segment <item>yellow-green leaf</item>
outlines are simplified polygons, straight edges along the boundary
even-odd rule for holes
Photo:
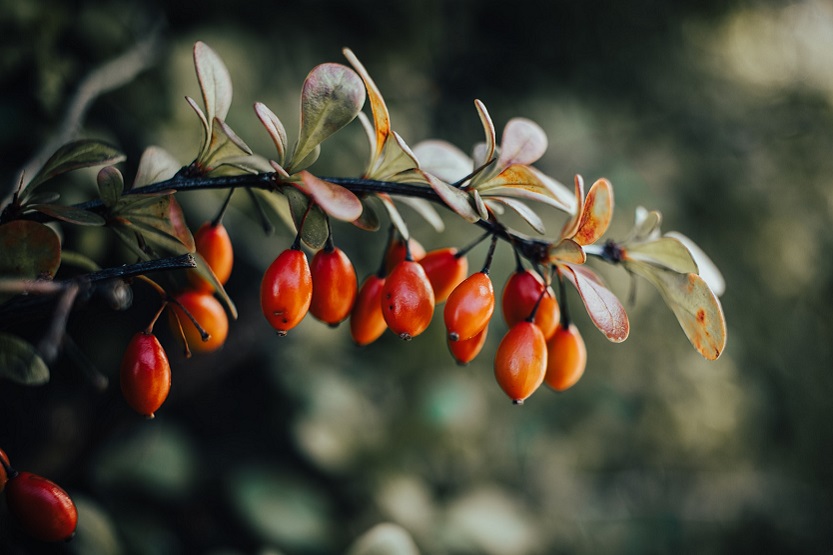
[[[99,190],[99,194],[105,206],[111,208],[116,205],[123,193],[124,189],[124,181],[121,172],[116,168],[111,165],[101,169],[97,175],[97,183]]]
[[[48,382],[50,377],[49,369],[34,347],[29,343],[18,337],[7,333],[0,332],[0,376],[22,385],[41,385]]]
[[[311,199],[299,190],[288,185],[282,189],[289,203],[289,207],[296,230],[300,230],[302,241],[312,249],[318,249],[324,246],[329,234],[329,227],[326,214],[317,206],[310,206]]]
[[[24,200],[30,196],[37,186],[58,175],[77,169],[102,165],[111,165],[123,161],[126,157],[114,147],[101,141],[89,139],[84,139],[69,143],[59,148],[47,161],[32,179],[24,190]]]
[[[642,243],[631,244],[624,250],[624,259],[654,265],[680,273],[698,273],[698,267],[688,249],[678,239],[666,236]]]
[[[57,234],[49,227],[41,223],[25,220],[15,220],[0,226],[0,276],[32,279],[42,276],[54,277],[60,264],[61,246]]]

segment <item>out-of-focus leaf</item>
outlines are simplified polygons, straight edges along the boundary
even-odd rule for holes
[[[0,376],[22,385],[41,385],[48,382],[50,377],[49,369],[34,347],[29,343],[18,337],[7,333],[0,332]]]
[[[78,511],[78,526],[75,537],[67,545],[70,552],[77,555],[87,555],[93,553],[100,555],[120,555],[124,554],[114,522],[106,512],[96,503],[87,496],[71,494]]]
[[[71,250],[63,249],[61,253],[61,264],[68,265],[80,268],[87,272],[94,272],[100,270],[101,268],[96,262],[84,254]]]
[[[40,170],[35,175],[24,190],[23,200],[28,199],[37,186],[58,175],[77,169],[102,165],[111,165],[125,160],[125,156],[114,147],[101,141],[90,139],[84,139],[69,143],[61,147],[51,156]]]
[[[400,136],[396,132],[392,132],[388,139],[384,148],[382,162],[367,177],[382,180],[418,167],[418,163],[416,157],[408,146]],[[389,140],[392,136],[393,140]]]
[[[473,161],[462,151],[452,144],[442,140],[427,140],[414,145],[413,152],[423,170],[448,183],[453,183],[464,177],[473,170]]]
[[[109,166],[101,169],[97,175],[97,183],[99,190],[99,194],[105,206],[111,209],[119,201],[124,191],[124,181],[121,172],[113,166]]]
[[[352,222],[358,228],[368,231],[378,231],[381,226],[380,220],[375,208],[371,203],[372,199],[376,197],[371,195],[359,197],[363,207],[361,216]]]
[[[625,242],[641,242],[660,237],[661,214],[657,211],[649,211],[641,206],[637,206],[635,213],[635,221],[634,226]]]
[[[223,286],[219,281],[209,265],[199,253],[195,251],[193,255],[196,262],[196,267],[191,271],[195,272],[212,286],[213,291],[219,295],[220,299],[227,309],[232,318],[236,320],[238,316],[238,313],[235,305],[225,290]]]
[[[56,192],[39,192],[30,196],[28,200],[28,205],[39,204],[51,204],[55,202],[60,199],[60,194]]]
[[[59,220],[78,225],[91,226],[101,226],[105,224],[105,219],[101,216],[92,212],[70,206],[55,204],[36,204],[28,206],[37,211],[50,216]]]
[[[410,534],[402,527],[393,523],[382,523],[376,525],[357,538],[349,548],[346,555],[419,555],[419,551]]]
[[[513,118],[505,125],[501,141],[501,149],[497,167],[504,168],[514,164],[529,165],[540,159],[546,151],[548,144],[547,136],[543,130],[537,123],[525,118]]]
[[[575,203],[575,211],[572,218],[568,219],[563,226],[561,234],[562,237],[568,237],[572,238],[576,233],[578,231],[584,209],[584,182],[582,176],[577,174],[574,179]]]
[[[497,201],[509,207],[521,216],[534,230],[540,234],[545,234],[545,227],[543,221],[537,213],[525,204],[513,198],[496,196],[492,196],[490,199]]]
[[[391,195],[396,201],[407,205],[415,211],[421,216],[439,233],[445,229],[444,222],[434,206],[434,204],[424,199],[415,197]]]
[[[310,198],[295,187],[288,186],[281,189],[288,201],[293,222],[296,230],[301,230],[301,240],[311,248],[316,249],[321,248],[325,243],[329,234],[329,227],[327,221],[327,217],[321,209],[314,205],[310,207]]]
[[[157,146],[151,146],[146,148],[142,154],[134,181],[133,185],[133,189],[167,180],[173,177],[182,166],[169,152],[162,148]]]
[[[678,239],[665,236],[646,242],[629,245],[624,252],[624,259],[650,264],[681,273],[698,273],[698,266],[687,248]]]
[[[725,292],[726,284],[722,274],[714,263],[708,256],[699,246],[686,236],[677,232],[670,232],[665,235],[678,240],[687,248],[694,260],[699,271],[697,272],[706,282],[711,290],[719,297]]]
[[[344,187],[323,180],[306,171],[302,171],[299,175],[302,182],[292,182],[294,186],[312,198],[319,207],[325,212],[336,219],[351,222],[359,218],[363,208],[360,200],[356,195]]]
[[[199,160],[202,167],[208,172],[223,164],[229,159],[252,154],[251,150],[233,130],[223,121],[216,118],[213,121],[211,140],[208,147]]]
[[[217,54],[203,42],[199,41],[194,44],[193,55],[196,72],[202,94],[208,122],[216,118],[224,120],[228,113],[232,100],[232,82],[228,71],[225,65]]]
[[[474,167],[478,167],[484,164],[493,158],[495,154],[496,142],[496,133],[494,124],[483,102],[475,98],[475,105],[484,130],[486,148],[482,152],[482,156],[475,157],[474,162]]]
[[[626,269],[645,278],[656,287],[667,304],[671,309],[695,349],[707,360],[716,360],[724,350],[726,342],[726,324],[721,304],[706,282],[698,274],[676,272],[648,264],[630,261],[623,263]]]
[[[470,194],[476,210],[479,215],[481,219],[488,220],[490,215],[488,208],[480,195],[477,190],[473,190],[468,194]]]
[[[32,279],[42,276],[54,277],[60,264],[61,248],[59,239],[55,231],[41,223],[25,220],[15,220],[0,226],[0,276]]]
[[[548,254],[550,263],[564,263],[582,264],[586,262],[586,254],[582,247],[570,239],[565,238],[550,248]]]
[[[613,197],[613,190],[610,182],[605,179],[598,179],[591,187],[586,197],[578,224],[578,228],[572,238],[581,245],[590,245],[604,235],[612,219],[614,202]]]
[[[375,130],[375,139],[372,144],[373,152],[371,156],[371,166],[367,169],[372,170],[376,160],[381,156],[391,131],[390,124],[390,116],[383,98],[378,88],[363,65],[349,48],[343,48],[343,54],[361,78],[365,86],[373,117],[373,126]]]
[[[285,163],[286,159],[288,142],[286,130],[280,119],[263,103],[255,102],[254,107],[257,116],[266,129],[276,147],[278,158],[278,162],[282,167]]]
[[[425,176],[432,188],[448,207],[467,221],[473,223],[480,220],[480,216],[477,211],[472,205],[471,198],[467,193],[457,188],[447,184],[434,177],[430,174],[424,173]]]
[[[622,342],[629,336],[629,321],[624,308],[618,298],[607,288],[602,279],[587,267],[568,264],[558,265],[567,278],[576,288],[592,321],[601,332],[612,342]]]
[[[366,97],[365,87],[360,77],[351,69],[340,64],[326,63],[314,68],[305,80],[302,91],[301,116],[301,128],[292,161],[301,161],[315,149],[320,143],[353,120],[361,109]]]
[[[391,223],[399,233],[402,238],[406,241],[410,239],[410,234],[406,223],[399,212],[390,196],[386,194],[379,194],[377,196],[380,200],[388,213]]]

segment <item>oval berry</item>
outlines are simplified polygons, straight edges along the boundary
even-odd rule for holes
[[[290,248],[282,252],[267,269],[261,283],[261,306],[264,316],[277,333],[282,336],[299,324],[306,315],[310,307],[312,296],[312,280],[310,268],[305,253],[299,249]]]
[[[10,462],[8,457],[4,451],[0,448],[0,457],[3,461],[0,465],[0,491],[1,493],[4,489],[8,479],[8,475],[6,469],[8,467],[10,467]]]
[[[539,326],[546,339],[552,337],[560,318],[560,309],[552,289],[547,286],[547,292],[541,297],[545,284],[539,275],[533,271],[528,269],[523,271],[517,271],[512,274],[505,284],[502,295],[502,309],[505,321],[509,327],[527,319],[530,315],[539,299],[541,299],[533,322]]]
[[[171,370],[167,355],[155,335],[143,332],[139,332],[133,336],[123,356],[120,368],[120,380],[122,393],[128,404],[139,413],[149,418],[153,418],[155,413],[167,398],[171,385]]]
[[[331,250],[323,249],[318,251],[313,257],[311,264],[312,292],[311,302],[309,311],[316,318],[332,326],[339,324],[349,315],[355,301],[358,287],[356,273],[352,264],[347,255],[340,249],[335,247]]]
[[[15,517],[26,532],[33,537],[42,541],[66,541],[73,537],[77,524],[77,509],[70,497],[64,490],[50,480],[28,472],[21,472],[9,479],[6,491],[7,504],[10,512]]]
[[[540,329],[531,322],[523,321],[512,327],[503,338],[497,350],[494,363],[495,376],[499,385],[515,404],[521,404],[540,386],[544,379],[547,366],[547,348],[546,341]]]
[[[387,328],[381,305],[382,291],[386,279],[373,274],[364,281],[358,293],[356,301],[353,307],[350,319],[350,325],[351,335],[355,343],[360,346],[368,345],[380,337]]]
[[[433,250],[427,253],[419,262],[423,267],[434,291],[436,305],[447,300],[450,294],[466,277],[468,273],[468,262],[466,256],[456,256],[458,250],[452,247]]]
[[[231,274],[234,260],[232,243],[225,227],[221,223],[216,226],[206,221],[194,235],[196,250],[210,267],[220,284],[225,285]],[[188,277],[190,282],[197,290],[209,292],[213,291],[212,285],[195,271],[188,271]]]
[[[179,333],[179,327],[173,313],[178,316],[182,331],[190,349],[195,352],[202,353],[212,352],[218,349],[224,344],[228,334],[229,326],[228,317],[222,305],[211,293],[188,290],[175,297],[176,301],[190,313],[208,335],[208,339],[204,342],[199,331],[180,306],[175,303],[170,303],[173,312],[168,315],[171,327],[175,334]]]
[[[452,355],[458,364],[462,366],[471,362],[480,352],[485,343],[488,332],[488,324],[483,330],[471,338],[466,340],[453,341],[447,340],[448,347]]]
[[[386,323],[391,330],[403,339],[409,340],[423,332],[431,322],[435,304],[433,290],[422,266],[417,262],[405,260],[399,263],[388,276],[383,286],[381,300],[382,312]]]
[[[412,261],[419,261],[427,254],[424,248],[415,238],[410,238],[407,243],[400,237],[399,239],[392,241],[387,250],[385,256],[385,271],[389,274],[398,264],[406,259],[408,247],[410,250]]]
[[[586,346],[578,329],[575,325],[571,324],[565,329],[559,325],[554,334],[548,341],[548,360],[545,381],[552,388],[557,391],[563,391],[573,386],[581,377],[585,371],[587,358]]]
[[[478,334],[487,325],[493,314],[495,303],[495,297],[492,282],[488,274],[482,271],[473,274],[467,278],[454,289],[448,298],[444,311],[444,321],[448,334],[448,338],[452,341],[466,340]]]

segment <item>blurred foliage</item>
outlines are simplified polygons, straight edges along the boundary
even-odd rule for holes
[[[286,228],[265,239],[245,195],[236,195],[226,219],[238,260],[227,287],[241,314],[219,354],[184,360],[170,334],[160,333],[175,366],[172,394],[153,422],[139,419],[122,401],[116,383],[121,348],[157,309],[154,293],[137,285],[129,312],[94,307],[70,317],[69,333],[112,384],[100,393],[71,360],[60,360],[48,385],[35,388],[4,382],[0,388],[0,444],[18,468],[46,474],[79,500],[79,538],[66,546],[38,546],[20,535],[0,504],[2,553],[343,553],[354,540],[380,522],[395,522],[411,535],[423,554],[828,552],[833,548],[833,444],[827,431],[833,416],[833,319],[833,247],[829,227],[833,210],[833,11],[825,1],[638,2],[354,1],[152,3],[129,0],[0,2],[0,7],[0,197],[16,184],[18,171],[56,129],[81,78],[155,30],[161,39],[156,62],[132,82],[94,101],[80,133],[109,140],[128,154],[124,175],[133,175],[142,149],[159,143],[186,164],[198,151],[200,130],[182,96],[198,94],[190,53],[194,40],[203,40],[222,56],[231,73],[236,93],[228,121],[256,152],[271,153],[273,148],[249,107],[257,100],[266,103],[286,122],[297,121],[299,90],[308,69],[324,61],[341,62],[341,46],[353,48],[385,95],[395,127],[409,143],[439,136],[464,147],[481,137],[473,99],[485,101],[498,127],[515,115],[540,122],[551,140],[541,168],[569,184],[574,173],[611,179],[618,204],[611,235],[623,235],[638,204],[664,212],[664,230],[678,229],[700,244],[724,272],[728,286],[723,302],[729,326],[728,349],[715,364],[700,359],[654,291],[639,283],[628,342],[611,345],[577,314],[589,351],[588,371],[576,387],[560,395],[542,389],[521,408],[509,404],[494,382],[490,359],[506,327],[496,320],[482,356],[465,369],[454,366],[438,324],[407,345],[389,334],[365,349],[354,348],[344,325],[334,331],[308,318],[286,338],[276,339],[261,317],[254,285],[269,262],[292,240]],[[360,128],[350,125],[315,167],[321,175],[354,175],[367,157]],[[376,268],[385,234],[372,234],[337,224],[336,241],[353,259],[361,278]],[[62,226],[63,243],[106,266],[130,257],[99,231]],[[449,216],[442,236],[413,218],[413,234],[428,247],[466,244],[477,232]],[[191,227],[211,217],[223,201],[220,193],[180,195]],[[83,173],[69,177],[79,202],[94,193],[94,179]],[[513,267],[509,249],[501,248],[493,272],[498,288]],[[623,273],[601,268],[623,300],[630,284]],[[547,229],[558,230],[562,222],[551,214]]]

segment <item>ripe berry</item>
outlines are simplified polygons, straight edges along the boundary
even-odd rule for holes
[[[209,336],[208,341],[203,341],[201,334],[182,309],[175,302],[169,305],[179,318],[185,338],[191,350],[198,353],[205,353],[217,350],[224,344],[228,334],[229,325],[228,318],[224,309],[218,300],[211,293],[195,291],[185,291],[175,298],[177,302],[189,312]],[[175,334],[178,334],[178,326],[172,312],[169,316],[171,326]]]
[[[233,247],[226,228],[221,224],[216,225],[206,222],[198,230],[194,236],[197,251],[210,267],[219,282],[224,285],[229,279],[233,265]],[[188,271],[189,280],[196,290],[211,292],[213,289],[210,283],[194,271]]]
[[[0,458],[2,458],[3,463],[0,463],[0,493],[4,489],[8,479],[8,475],[5,469],[10,466],[10,462],[8,457],[4,451],[0,448]]]
[[[571,323],[566,329],[559,325],[554,334],[549,340],[547,345],[548,355],[547,369],[545,379],[547,384],[557,391],[563,391],[574,385],[581,377],[585,370],[587,358],[586,347],[578,328]]]
[[[466,340],[478,334],[488,323],[494,311],[495,299],[493,285],[488,273],[481,271],[473,274],[467,278],[454,289],[448,298],[444,311],[444,320],[448,334],[448,338],[452,341]]]
[[[458,285],[466,278],[468,271],[468,262],[465,256],[456,256],[457,249],[452,247],[439,249],[428,252],[420,261],[432,286],[435,296],[435,303],[439,304],[445,301],[453,290]]]
[[[35,538],[44,541],[66,541],[73,537],[77,524],[77,510],[74,503],[65,491],[54,483],[40,476],[27,472],[20,472],[9,478],[6,493],[8,508],[26,532]]]
[[[515,404],[522,404],[543,382],[547,366],[547,345],[542,332],[534,323],[523,321],[512,327],[503,338],[496,353],[494,365],[496,380],[505,393],[510,397]]]
[[[509,327],[527,319],[540,299],[534,321],[542,331],[546,339],[552,337],[560,318],[560,312],[558,304],[551,288],[547,288],[547,293],[541,298],[541,294],[544,289],[544,282],[536,272],[528,269],[521,271],[517,271],[512,274],[505,284],[502,296],[502,309],[505,320]]]
[[[337,325],[349,315],[355,301],[357,293],[357,277],[352,263],[343,251],[337,247],[333,247],[329,250],[325,247],[314,255],[311,264],[312,292],[311,302],[309,310],[314,317],[332,326]]]
[[[167,397],[171,386],[171,371],[169,362],[165,352],[155,335],[143,332],[135,333],[129,344],[121,361],[120,374],[121,389],[125,399],[130,406],[139,413],[149,418],[153,418],[155,412],[163,403]]]
[[[488,331],[488,324],[483,330],[471,338],[466,340],[453,341],[447,340],[448,347],[453,357],[460,366],[465,365],[472,361],[478,355],[485,343]]]
[[[372,343],[382,335],[387,327],[382,310],[381,300],[383,287],[386,279],[373,274],[366,279],[359,290],[357,298],[352,310],[350,321],[351,336],[357,345],[362,346]]]
[[[264,274],[261,285],[261,307],[264,315],[272,327],[282,336],[299,324],[309,310],[312,297],[312,280],[310,268],[305,253],[299,249],[291,248],[284,251],[273,261]]]
[[[433,290],[423,268],[418,262],[405,260],[397,265],[386,279],[382,290],[381,305],[384,318],[389,328],[403,339],[409,340],[423,332],[431,322],[435,304]]]
[[[388,274],[395,268],[397,264],[405,260],[408,248],[410,249],[411,259],[418,262],[427,254],[424,248],[415,238],[410,238],[407,243],[407,248],[405,239],[400,238],[392,241],[387,250],[385,257],[385,269]]]

